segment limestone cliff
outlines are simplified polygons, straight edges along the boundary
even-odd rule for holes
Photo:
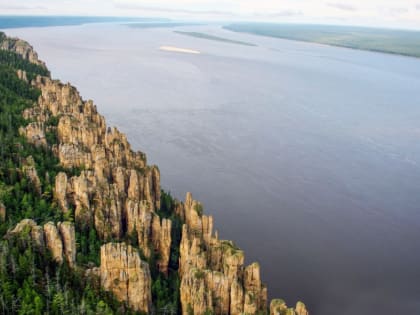
[[[52,151],[59,160],[61,167],[73,172],[60,172],[55,176],[53,192],[55,202],[64,214],[74,220],[75,224],[68,222],[48,222],[39,227],[34,220],[24,220],[9,233],[17,233],[28,229],[35,243],[49,250],[58,264],[66,260],[71,267],[76,267],[76,230],[94,229],[101,241],[100,266],[84,270],[87,276],[97,275],[103,288],[113,293],[118,300],[127,303],[134,311],[153,312],[152,283],[151,269],[155,268],[167,278],[169,273],[178,273],[180,280],[180,300],[182,314],[257,314],[281,314],[308,315],[305,305],[299,302],[295,309],[287,307],[283,300],[272,300],[268,309],[267,300],[267,289],[261,280],[259,266],[256,262],[246,266],[244,252],[235,246],[232,241],[220,240],[213,230],[213,217],[203,214],[203,206],[188,193],[184,202],[176,201],[169,216],[162,216],[161,204],[160,172],[156,166],[148,165],[145,154],[133,151],[125,135],[114,128],[109,128],[92,101],[86,101],[81,98],[76,88],[45,76],[38,76],[29,82],[41,92],[37,103],[23,112],[23,116],[31,122],[18,131],[32,144]],[[40,66],[45,67],[31,47],[25,42],[15,39],[3,39],[0,43],[0,49],[17,52],[24,58]],[[27,156],[23,172],[41,195],[41,186],[33,159]],[[179,219],[182,223],[182,235],[174,239],[174,223]],[[18,78],[28,82],[28,77],[24,71],[18,71]],[[0,220],[6,220],[6,209],[0,205]],[[176,257],[179,250],[179,261],[169,267],[172,255]]]
[[[255,263],[248,266],[244,266],[244,253],[230,241],[219,240],[217,236],[213,235],[213,218],[202,214],[202,206],[188,193],[184,203],[179,206],[180,215],[185,219],[180,250],[181,300],[183,314],[187,315],[189,309],[194,310],[194,314],[202,314],[208,310],[216,314],[254,314],[265,311],[267,307],[267,290],[261,282],[259,265]]]
[[[160,206],[160,175],[157,166],[147,166],[145,154],[138,152],[133,152],[125,136],[115,128],[107,128],[103,117],[97,113],[96,108],[91,101],[83,101],[76,89],[68,84],[64,84],[46,77],[38,77],[32,83],[41,90],[38,106],[29,109],[24,112],[25,117],[34,121],[21,131],[21,134],[26,135],[29,141],[44,146],[45,132],[56,132],[57,142],[52,148],[59,158],[61,165],[67,168],[77,168],[82,170],[79,176],[68,177],[64,172],[56,175],[54,196],[64,212],[74,207],[76,223],[93,223],[102,240],[121,238],[127,233],[137,232],[141,249],[146,256],[150,256],[150,244],[154,244],[153,250],[157,251],[161,259],[159,265],[162,272],[167,272],[170,242],[171,220],[161,221],[155,212]],[[55,119],[58,125],[46,128],[46,122]]]
[[[41,194],[41,182],[38,176],[37,171],[35,167],[35,163],[33,157],[29,156],[24,163],[23,170],[24,173],[32,184],[38,194]]]
[[[284,300],[278,299],[273,299],[270,304],[270,315],[309,315],[309,313],[306,308],[305,304],[301,302],[297,302],[296,307],[295,309],[291,308],[288,308]]]
[[[118,300],[127,302],[130,307],[137,311],[142,311],[148,313],[151,309],[152,300],[151,293],[151,278],[148,264],[140,259],[138,251],[131,246],[124,243],[109,243],[101,246],[101,258],[100,275],[101,283],[104,289],[112,292]]]
[[[45,68],[46,68],[45,63],[39,60],[37,54],[34,50],[32,46],[27,43],[27,42],[17,38],[3,37],[1,37],[0,44],[0,49],[14,52],[20,55],[25,59],[33,63],[41,66]]]
[[[24,219],[15,226],[13,230],[9,231],[9,234],[16,235],[24,232],[29,234],[36,245],[49,250],[54,260],[61,264],[65,259],[71,268],[75,266],[76,244],[74,224],[70,222],[58,222],[57,225],[52,222],[48,222],[42,226],[37,225],[35,221],[31,219]]]
[[[76,258],[76,245],[75,232],[75,228],[73,224],[69,222],[58,222],[57,227],[59,232],[63,247],[63,256],[67,261],[72,268],[75,264]]]

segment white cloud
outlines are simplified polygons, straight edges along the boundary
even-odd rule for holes
[[[221,10],[214,9],[210,7],[205,7],[197,8],[187,9],[191,6],[186,6],[186,8],[182,8],[178,6],[160,4],[157,2],[152,5],[143,4],[138,1],[114,1],[116,8],[121,10],[134,12],[137,11],[143,12],[144,11],[160,12],[167,13],[176,13],[187,14],[196,15],[194,14],[203,15],[225,15],[229,16],[235,14],[231,11]]]
[[[255,17],[277,18],[281,17],[285,18],[286,17],[294,17],[303,16],[303,12],[302,11],[292,10],[282,10],[284,11],[280,11],[269,13],[265,13],[261,14],[257,13],[254,14]]]
[[[348,11],[357,11],[357,8],[351,5],[344,3],[327,3],[328,6],[341,10]]]
[[[24,10],[43,10],[48,9],[44,6],[34,6],[28,5],[10,4],[0,4],[0,9],[3,10],[15,10],[19,11]]]

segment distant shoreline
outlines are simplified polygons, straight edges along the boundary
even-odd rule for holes
[[[92,16],[22,16],[0,15],[0,29],[5,30],[15,28],[40,27],[69,26],[75,26],[88,24],[105,23],[160,23],[169,22],[169,19],[157,18],[144,18],[122,17],[108,17],[102,16],[98,17]]]
[[[396,30],[378,29],[358,27],[315,25],[299,25],[285,24],[263,23],[239,23],[222,26],[224,29],[236,32],[268,37],[325,45],[344,48],[403,56],[407,57],[420,58],[420,32],[412,31]]]

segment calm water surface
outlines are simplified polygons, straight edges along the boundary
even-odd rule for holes
[[[270,295],[284,298],[292,304],[299,299],[306,301],[313,315],[418,314],[420,309],[420,59],[410,58],[232,33],[215,26],[178,27],[177,30],[198,31],[258,44],[256,48],[195,38],[173,33],[174,28],[136,29],[120,25],[86,25],[63,27],[13,29],[6,31],[31,42],[52,71],[53,76],[76,85],[84,97],[93,99],[109,122],[127,133],[134,147],[147,153],[149,162],[159,164],[164,187],[181,199],[187,190],[204,203],[207,212],[213,214],[221,237],[235,240],[246,252],[248,261],[258,260],[262,264],[263,278],[268,283]],[[199,50],[202,54],[196,55],[159,51],[159,47],[164,45]]]

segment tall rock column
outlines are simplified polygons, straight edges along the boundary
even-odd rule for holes
[[[47,248],[51,251],[53,259],[57,262],[60,263],[64,262],[63,261],[63,245],[59,234],[57,228],[53,222],[48,222],[42,227],[44,228],[45,240]]]
[[[167,274],[168,270],[168,266],[170,257],[171,235],[171,227],[172,225],[171,220],[163,218],[161,223],[159,216],[155,215],[153,219],[152,228],[152,240],[154,244],[154,248],[159,252],[159,259],[157,263],[160,272]]]
[[[76,259],[76,242],[75,229],[74,225],[70,222],[59,222],[57,225],[59,231],[61,235],[63,247],[63,252],[66,259],[70,266],[72,267],[75,265]]]
[[[148,313],[151,309],[152,302],[151,291],[151,277],[148,264],[142,261],[137,250],[131,246],[124,243],[108,243],[101,246],[101,261],[100,272],[101,284],[105,290],[112,292],[119,301],[126,302],[133,310]]]

